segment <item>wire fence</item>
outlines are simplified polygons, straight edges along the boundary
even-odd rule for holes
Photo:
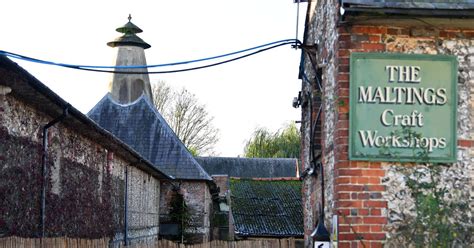
[[[100,239],[80,239],[64,237],[39,239],[16,237],[8,237],[4,238],[0,238],[0,248],[34,248],[38,247],[57,248],[92,248],[115,247],[121,248],[125,247],[130,248],[153,248],[157,247],[164,248],[256,248],[298,248],[297,240],[292,238],[286,239],[261,239],[237,241],[225,241],[219,240],[198,244],[182,244],[167,240],[155,240],[146,242],[136,243],[125,246],[122,244],[112,246],[108,238]]]

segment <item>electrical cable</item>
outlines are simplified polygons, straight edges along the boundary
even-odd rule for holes
[[[144,72],[128,71],[116,71],[104,70],[96,69],[84,68],[78,67],[80,68],[73,68],[75,69],[88,71],[99,72],[111,73],[120,74],[159,74],[174,73],[183,72],[201,69],[207,68],[227,63],[248,57],[268,50],[278,47],[291,44],[294,44],[294,41],[290,42],[283,43],[262,49],[251,53],[234,58],[212,64],[195,67],[182,69],[173,70],[159,71]]]
[[[254,47],[233,52],[221,55],[213,56],[205,58],[172,63],[149,65],[125,66],[104,66],[82,65],[78,65],[62,63],[53,62],[45,60],[38,59],[18,54],[0,50],[0,55],[8,56],[9,57],[31,62],[43,64],[83,70],[101,72],[115,73],[138,74],[168,73],[169,73],[200,69],[209,67],[233,61],[238,59],[247,57],[258,53],[264,51],[283,45],[296,43],[301,44],[300,40],[292,39],[287,39],[268,43]],[[260,48],[264,49],[262,49],[252,53],[238,57],[234,59],[230,59],[225,61],[203,66],[178,70],[174,70],[159,72],[125,72],[106,70],[101,69],[144,69],[158,67],[172,66],[188,64],[200,62],[217,59],[255,50]]]

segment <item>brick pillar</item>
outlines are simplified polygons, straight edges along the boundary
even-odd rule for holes
[[[385,27],[374,27],[354,26],[352,27],[338,27],[338,49],[336,54],[338,63],[336,90],[337,111],[334,149],[335,155],[334,178],[334,214],[338,214],[339,232],[339,247],[381,247],[386,237],[384,227],[387,222],[386,212],[387,208],[387,202],[382,195],[385,190],[382,180],[385,174],[380,162],[348,161],[349,121],[349,78],[350,52],[379,52],[385,50],[385,45],[381,41],[381,35],[387,31]]]

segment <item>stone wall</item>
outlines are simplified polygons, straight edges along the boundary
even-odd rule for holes
[[[171,223],[170,215],[171,207],[171,202],[174,194],[178,193],[183,196],[188,210],[189,218],[184,231],[184,241],[187,243],[202,243],[210,240],[210,219],[212,208],[212,202],[208,184],[204,181],[200,181],[182,180],[184,181],[168,182],[163,182],[161,185],[163,193],[161,194],[160,203],[160,213],[161,223]]]
[[[111,237],[123,237],[124,217],[125,168],[129,167],[129,224],[132,235],[134,230],[147,230],[147,234],[158,234],[159,180],[132,166],[131,162],[89,139],[79,134],[72,127],[59,123],[49,129],[47,140],[48,146],[45,231],[47,236],[62,236],[92,238]],[[44,125],[54,119],[26,104],[11,94],[0,94],[0,173],[0,236],[13,235],[31,237],[40,236],[40,200],[42,180],[41,176],[42,160],[42,130]]]
[[[308,103],[302,105],[302,128],[303,144],[302,160],[304,169],[313,168],[313,174],[304,178],[303,189],[304,224],[305,238],[305,247],[312,247],[312,241],[309,235],[315,228],[320,212],[318,207],[322,205],[321,170],[312,163],[319,153],[324,173],[324,207],[325,223],[327,227],[331,227],[331,220],[334,210],[334,177],[335,161],[341,159],[337,156],[345,155],[335,152],[343,149],[347,150],[347,143],[341,143],[335,125],[344,127],[348,122],[348,117],[346,112],[339,113],[335,110],[339,107],[338,103],[341,99],[336,98],[341,90],[340,85],[336,84],[337,75],[337,60],[335,60],[337,43],[337,11],[338,1],[328,0],[309,2],[307,24],[303,48],[304,62],[302,73],[304,95],[306,99],[302,102]],[[314,125],[319,115],[320,124]]]
[[[407,247],[418,244],[427,245],[433,244],[452,245],[463,247],[473,243],[473,218],[472,214],[474,189],[473,185],[474,147],[473,125],[474,87],[474,29],[451,22],[438,21],[439,25],[432,25],[426,21],[418,18],[384,21],[379,19],[375,25],[370,18],[342,21],[338,13],[338,1],[323,0],[318,2],[314,12],[310,13],[306,29],[306,45],[318,44],[317,50],[314,50],[314,62],[305,59],[304,69],[310,84],[303,79],[303,90],[309,92],[308,87],[313,91],[318,86],[313,74],[321,67],[323,87],[322,93],[323,109],[322,159],[325,171],[326,195],[326,225],[331,231],[332,225],[328,218],[333,214],[338,215],[339,247]],[[457,162],[452,164],[402,164],[375,162],[348,161],[348,147],[349,125],[348,121],[349,105],[350,56],[351,52],[382,52],[428,54],[444,54],[455,55],[459,61],[458,82],[458,147]],[[319,190],[318,176],[305,180],[304,194],[305,198],[305,228],[306,234],[314,223],[315,206],[320,200],[319,193],[313,192]],[[306,123],[311,113],[303,107],[302,127],[305,140],[303,151],[308,148],[308,135],[311,127]],[[303,161],[309,162],[309,152],[303,153]],[[306,235],[306,245],[310,243]],[[457,20],[462,24],[463,20]]]

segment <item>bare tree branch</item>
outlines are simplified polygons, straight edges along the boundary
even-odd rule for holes
[[[218,129],[212,125],[213,119],[205,109],[205,105],[199,104],[197,97],[184,88],[179,91],[173,91],[164,81],[160,81],[152,86],[153,97],[155,105],[173,130],[187,148],[191,151],[201,155],[209,155],[214,154],[214,146],[218,140]]]

